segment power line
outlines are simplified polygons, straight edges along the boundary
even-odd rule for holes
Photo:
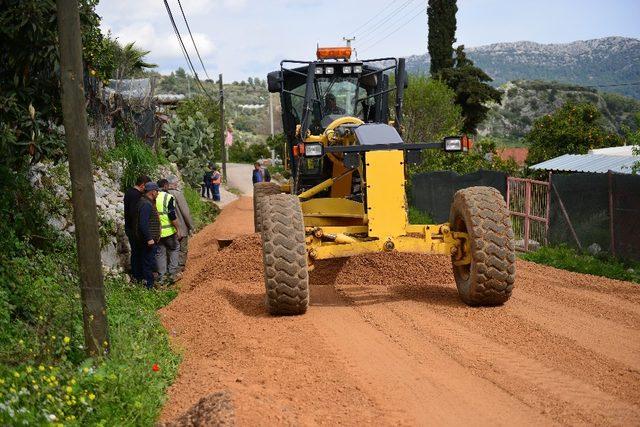
[[[407,0],[398,7],[393,10],[386,18],[379,22],[359,36],[361,41],[371,37],[373,34],[374,38],[376,31],[391,20],[401,12],[405,8],[415,0]]]
[[[187,29],[193,45],[199,60],[203,70],[208,80],[210,78],[205,67],[194,39],[189,25],[180,0],[177,0],[179,7],[185,23]]]
[[[400,30],[404,28],[404,27],[426,11],[427,7],[421,7],[421,8],[418,12],[409,19],[396,28],[392,31],[374,42],[367,45],[359,50],[359,54],[367,50],[376,45],[382,41],[388,38]]]
[[[177,38],[181,48],[186,61],[190,69],[194,75],[196,81],[202,90],[205,95],[215,102],[215,100],[207,91],[199,78],[194,66],[189,56],[179,31],[176,24],[169,5],[167,0],[164,0],[164,2],[168,15]]]
[[[387,4],[376,14],[371,18],[364,23],[357,27],[351,34],[355,34],[363,28],[373,21],[395,3],[397,2],[397,0],[393,0]]]

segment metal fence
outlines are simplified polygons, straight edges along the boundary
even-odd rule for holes
[[[454,191],[471,186],[483,185],[495,187],[504,195],[510,211],[516,242],[516,247],[521,250],[535,250],[541,245],[550,245],[564,244],[594,253],[605,252],[623,258],[640,260],[640,176],[614,173],[602,174],[591,173],[549,174],[549,182],[508,177],[501,172],[483,171],[460,176],[454,172],[445,171],[414,175],[411,185],[411,205],[430,214],[435,222],[447,222]]]
[[[506,202],[510,211],[517,249],[527,251],[537,248],[541,245],[547,244],[547,236],[549,225],[549,210],[550,206],[549,199],[550,195],[548,182],[519,178],[507,177],[507,193]]]

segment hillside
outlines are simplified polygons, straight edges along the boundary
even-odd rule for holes
[[[626,126],[634,130],[637,126],[633,116],[640,111],[640,101],[617,94],[603,93],[594,89],[574,85],[537,81],[524,81],[520,80],[505,83],[501,88],[504,93],[501,104],[492,104],[488,117],[479,128],[480,135],[495,135],[508,136],[517,138],[522,136],[529,131],[535,119],[544,115],[551,113],[567,102],[588,102],[596,105],[602,113],[603,124],[608,130],[620,132]]]
[[[581,85],[608,85],[635,82],[640,82],[640,40],[631,38],[615,37],[604,38],[561,44],[542,44],[526,41],[510,43],[498,43],[485,46],[465,48],[469,57],[492,77],[496,86],[511,80],[537,80],[556,81]],[[429,55],[425,54],[407,57],[407,66],[410,73],[426,73],[429,68]],[[640,99],[640,84],[608,87],[606,90]]]

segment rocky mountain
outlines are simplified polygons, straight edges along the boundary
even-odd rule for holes
[[[492,77],[496,86],[511,80],[536,80],[555,81],[586,86],[600,86],[601,90],[620,93],[640,100],[640,40],[631,38],[615,37],[604,38],[561,44],[543,44],[526,41],[507,43],[498,43],[485,46],[466,48],[467,54],[475,63]],[[425,54],[407,57],[407,67],[410,73],[427,73],[429,68],[429,55]]]
[[[596,105],[602,114],[602,123],[605,128],[622,133],[625,127],[635,130],[638,125],[634,116],[640,112],[640,101],[635,99],[616,94],[600,92],[595,89],[581,86],[551,82],[518,80],[506,83],[499,88],[503,91],[503,97],[500,104],[492,104],[487,118],[481,125],[478,130],[481,135],[507,136],[511,138],[519,138],[525,135],[530,129],[535,119],[553,112],[567,102],[574,102],[578,103],[587,102]]]

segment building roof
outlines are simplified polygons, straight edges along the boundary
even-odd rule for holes
[[[640,146],[627,145],[625,146],[621,146],[593,149],[589,150],[588,154],[600,154],[616,156],[633,156],[633,149],[640,149]]]
[[[576,172],[607,173],[609,171],[627,174],[631,174],[634,163],[640,161],[640,157],[636,156],[627,156],[595,154],[566,154],[529,167],[535,170],[542,170]]]

